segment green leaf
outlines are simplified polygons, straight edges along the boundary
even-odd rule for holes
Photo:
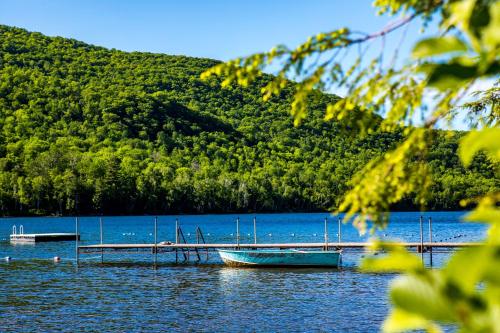
[[[412,313],[407,312],[401,309],[395,308],[389,315],[384,322],[382,326],[382,331],[386,333],[396,333],[403,332],[411,330],[426,329],[429,333],[438,333],[442,331],[438,326],[433,324],[433,323],[419,315]]]
[[[423,276],[409,275],[405,275],[399,277],[392,281],[391,286],[391,298],[396,307],[423,317],[432,320],[447,322],[453,321],[455,317],[452,311],[452,307],[440,293],[438,288],[438,284],[435,279],[425,278]]]
[[[478,75],[477,67],[473,65],[465,65],[457,63],[447,63],[443,64],[437,64],[422,66],[421,69],[429,73],[428,80],[428,85],[440,90],[457,89],[466,81],[475,79]]]
[[[443,37],[438,37],[425,39],[418,42],[415,46],[412,51],[412,58],[425,58],[452,52],[462,52],[467,50],[467,47],[463,41],[454,36],[445,36]]]
[[[482,279],[490,264],[493,253],[491,248],[482,246],[482,247],[469,248],[456,252],[450,259],[444,270],[449,280],[454,282],[458,286],[466,293],[472,293],[475,289],[478,282]],[[482,258],[479,260],[476,258]]]
[[[483,31],[483,40],[486,45],[492,50],[496,48],[500,43],[500,2],[496,2],[491,5],[490,10],[490,16],[491,18],[489,24]]]
[[[390,251],[387,255],[380,257],[368,257],[363,260],[360,267],[362,271],[379,272],[412,272],[417,271],[423,268],[421,259],[417,256],[409,252],[403,247],[396,244],[386,243],[376,243],[374,250],[381,249]]]
[[[477,210],[477,209],[468,214],[464,219],[467,221],[472,222],[484,222],[494,224],[499,224],[500,226],[500,210],[498,209],[491,208],[487,209],[481,209]]]
[[[464,165],[469,166],[475,154],[480,151],[485,151],[492,160],[496,161],[500,161],[500,128],[497,127],[493,128],[487,128],[480,131],[472,131],[460,140],[459,155]]]

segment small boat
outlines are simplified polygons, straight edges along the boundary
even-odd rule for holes
[[[218,252],[225,264],[232,266],[288,266],[311,267],[338,267],[340,263],[341,251],[303,251],[291,249],[289,250],[233,250],[219,249]]]

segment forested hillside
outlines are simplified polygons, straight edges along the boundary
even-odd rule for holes
[[[224,90],[216,80],[200,81],[200,73],[218,62],[214,60],[136,52],[129,53],[92,46],[75,40],[49,37],[0,24],[0,215],[55,214],[124,214],[205,212],[325,210],[334,207],[348,187],[350,177],[370,160],[392,147],[401,137],[396,133],[376,133],[363,139],[349,135],[349,129],[333,122],[323,122],[322,115],[325,104],[336,96],[317,93],[312,102],[310,115],[304,124],[295,128],[288,112],[292,87],[270,102],[262,103],[259,90],[266,78],[250,88],[232,87]],[[463,169],[456,155],[457,142],[461,133],[436,133],[438,140],[430,156],[435,182],[430,191],[429,209],[456,209],[460,200],[499,188],[498,176],[485,158],[477,158],[470,169]],[[416,209],[411,197],[397,209]]]

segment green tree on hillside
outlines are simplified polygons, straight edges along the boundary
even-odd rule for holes
[[[403,131],[387,132],[378,130],[363,139],[346,130],[362,120],[361,113],[350,113],[348,122],[323,122],[320,116],[328,104],[342,101],[336,96],[316,91],[310,91],[308,105],[311,117],[304,119],[300,127],[290,126],[293,121],[288,113],[296,87],[292,81],[285,84],[279,96],[273,96],[263,104],[259,90],[274,81],[270,75],[261,76],[248,88],[233,86],[221,90],[220,80],[201,81],[200,74],[219,62],[213,60],[137,52],[129,53],[94,46],[70,39],[49,37],[17,28],[0,26],[0,215],[186,213],[272,211],[323,211],[337,206],[348,187],[349,179],[370,160],[394,148],[403,138]],[[436,181],[428,200],[429,206],[438,209],[457,209],[459,200],[467,198],[468,192],[482,194],[500,188],[500,184],[490,163],[483,157],[475,158],[471,169],[464,168],[455,157],[458,140],[465,134],[460,132],[435,131],[437,139],[428,155]],[[419,205],[408,195],[395,209],[415,209]],[[372,121],[382,121],[378,115]]]

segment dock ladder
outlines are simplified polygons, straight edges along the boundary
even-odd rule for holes
[[[178,244],[187,244],[187,242],[183,232],[180,226],[178,226],[177,229],[177,235],[176,239],[178,240]],[[205,239],[202,232],[200,227],[198,225],[196,229],[196,234],[197,244],[206,244]],[[187,248],[180,248],[183,254],[184,260],[185,261],[189,261],[190,257],[190,251],[189,247]],[[194,250],[196,254],[197,260],[197,262],[201,262],[201,258],[199,249],[195,246]],[[205,247],[206,255],[206,260],[208,260],[209,256],[209,249]],[[176,263],[178,262],[178,258],[177,249],[176,252]]]

